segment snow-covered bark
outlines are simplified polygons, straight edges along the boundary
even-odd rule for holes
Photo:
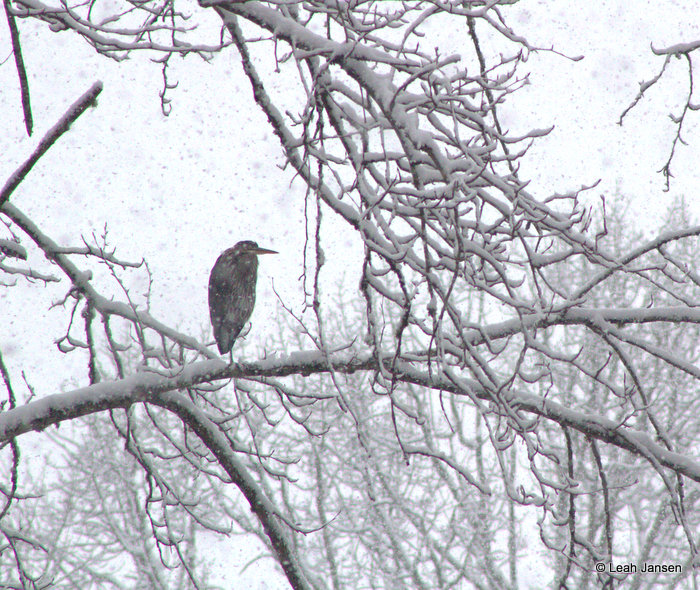
[[[696,269],[699,227],[676,210],[656,239],[641,239],[629,223],[582,207],[578,190],[562,196],[530,185],[520,160],[530,144],[549,132],[539,128],[516,138],[503,129],[498,114],[503,102],[517,100],[523,62],[534,48],[506,24],[507,2],[241,2],[202,0],[192,12],[219,16],[224,30],[218,44],[199,37],[171,2],[124,2],[108,19],[87,5],[14,0],[8,15],[45,19],[55,30],[72,29],[103,53],[119,59],[136,50],[156,52],[166,73],[169,55],[237,50],[256,102],[280,141],[286,161],[305,184],[312,253],[303,272],[311,303],[301,316],[289,310],[273,350],[261,360],[224,365],[206,344],[152,316],[146,303],[135,303],[121,275],[139,266],[119,259],[106,244],[61,247],[11,201],[12,192],[44,151],[40,150],[6,182],[0,212],[15,233],[1,254],[38,249],[55,265],[50,276],[27,266],[0,270],[32,279],[65,281],[69,325],[59,343],[63,352],[81,351],[87,359],[87,385],[18,404],[5,370],[8,404],[0,416],[0,441],[17,441],[27,432],[109,410],[114,432],[143,471],[148,488],[145,515],[157,551],[176,548],[183,569],[191,564],[178,545],[178,526],[155,516],[153,505],[211,531],[233,527],[256,536],[275,555],[292,587],[516,588],[535,552],[523,540],[532,529],[551,554],[551,577],[560,588],[613,582],[616,572],[594,573],[594,562],[641,559],[683,563],[688,578],[697,562],[700,464],[694,453],[700,439],[699,384],[700,280]],[[190,477],[237,487],[246,502],[211,509],[183,494],[178,484]],[[321,269],[331,264],[346,266],[360,278],[359,293],[333,296]],[[22,513],[16,484],[20,453],[8,445],[7,516]],[[347,231],[361,255],[330,259],[325,240],[336,231]],[[106,265],[122,293],[115,298],[88,268],[93,262]],[[446,49],[432,44],[433,34],[449,26],[463,41]],[[46,138],[48,148],[81,112],[73,108]],[[639,587],[678,582],[673,576],[634,580]],[[691,55],[697,43],[667,49],[665,55]],[[97,86],[75,103],[83,110],[94,101]],[[21,571],[21,549],[13,560]]]

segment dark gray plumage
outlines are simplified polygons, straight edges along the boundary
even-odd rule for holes
[[[238,242],[235,246],[224,251],[218,258],[210,274],[208,291],[210,315],[215,339],[220,353],[230,352],[236,339],[250,317],[254,307],[258,263],[257,254],[273,254],[277,252],[259,247],[256,242],[247,240]]]

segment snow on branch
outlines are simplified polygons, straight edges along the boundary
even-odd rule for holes
[[[321,352],[300,351],[286,356],[273,355],[264,360],[253,362],[242,362],[231,365],[215,360],[192,363],[168,375],[151,372],[141,372],[117,381],[108,381],[67,392],[50,395],[0,414],[0,443],[34,430],[39,431],[64,421],[116,408],[126,408],[138,403],[150,403],[167,407],[184,406],[186,402],[177,400],[182,396],[163,396],[167,393],[184,390],[200,384],[232,379],[285,377],[331,372],[351,374],[357,372],[377,370],[377,361],[370,356],[344,352],[335,355],[329,359]],[[514,392],[509,398],[509,403],[517,409],[553,420],[563,426],[568,426],[588,436],[607,442],[643,457],[652,456],[661,464],[700,482],[700,464],[687,456],[669,451],[642,432],[638,432],[610,419],[592,413],[573,410],[551,400],[522,392]],[[480,387],[477,381],[461,379],[457,382],[449,378],[428,375],[417,370],[409,363],[402,362],[395,367],[407,382],[464,396],[474,395],[483,400],[491,400],[491,395]],[[197,410],[200,423],[213,420]],[[381,361],[388,364],[392,359],[388,357]]]
[[[4,205],[14,191],[41,157],[63,135],[85,110],[91,106],[95,106],[97,97],[103,89],[102,82],[98,81],[71,105],[56,123],[42,138],[32,154],[8,179],[0,192],[0,208]]]

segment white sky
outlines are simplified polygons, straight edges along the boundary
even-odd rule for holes
[[[0,27],[1,183],[31,153],[40,138],[73,101],[98,79],[105,83],[97,109],[90,109],[42,159],[12,196],[12,202],[36,221],[44,231],[63,245],[77,245],[108,222],[110,241],[122,258],[147,259],[154,274],[152,315],[196,337],[209,336],[206,287],[209,270],[220,251],[245,238],[282,252],[279,256],[262,258],[252,338],[261,338],[277,329],[263,318],[274,313],[276,303],[270,287],[273,276],[277,290],[292,306],[300,306],[303,235],[303,189],[298,183],[290,187],[290,173],[280,171],[281,150],[266,121],[252,101],[249,84],[242,76],[234,47],[207,64],[195,57],[173,58],[170,76],[180,84],[169,95],[174,109],[168,119],[161,115],[158,94],[161,84],[159,67],[140,55],[119,64],[98,55],[73,33],[52,33],[43,25],[21,20],[20,33],[29,76],[35,124],[34,137],[26,139],[14,65],[4,22]],[[601,181],[588,198],[621,193],[631,198],[631,213],[644,227],[653,228],[674,196],[684,195],[700,217],[699,113],[689,113],[684,136],[689,146],[678,146],[670,192],[664,192],[665,179],[657,172],[667,159],[675,129],[667,114],[678,114],[688,86],[684,60],[674,60],[668,74],[629,115],[621,128],[616,120],[637,93],[639,82],[655,76],[664,59],[652,55],[649,44],[659,47],[700,39],[700,22],[695,1],[602,0],[598,2],[523,0],[518,7],[503,10],[511,25],[535,46],[553,47],[568,55],[585,55],[578,63],[547,52],[530,55],[531,84],[516,94],[502,110],[504,128],[519,132],[556,125],[551,135],[538,141],[522,164],[521,177],[532,179],[531,192],[541,197]],[[73,376],[85,379],[84,359],[59,354],[52,342],[61,335],[66,322],[63,310],[47,311],[50,302],[66,293],[64,283],[58,287],[22,286],[22,300],[15,289],[0,289],[0,347],[19,391],[23,369],[40,396],[78,385]],[[338,255],[351,244],[351,232],[338,233],[328,264],[341,274],[345,269]],[[439,42],[458,47],[461,39],[443,32]],[[50,272],[48,263],[35,255],[30,259],[35,267]],[[354,281],[354,268],[346,279]]]

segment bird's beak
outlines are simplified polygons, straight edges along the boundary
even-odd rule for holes
[[[254,250],[251,252],[257,255],[266,254],[276,254],[279,252],[272,250],[258,247]]]

